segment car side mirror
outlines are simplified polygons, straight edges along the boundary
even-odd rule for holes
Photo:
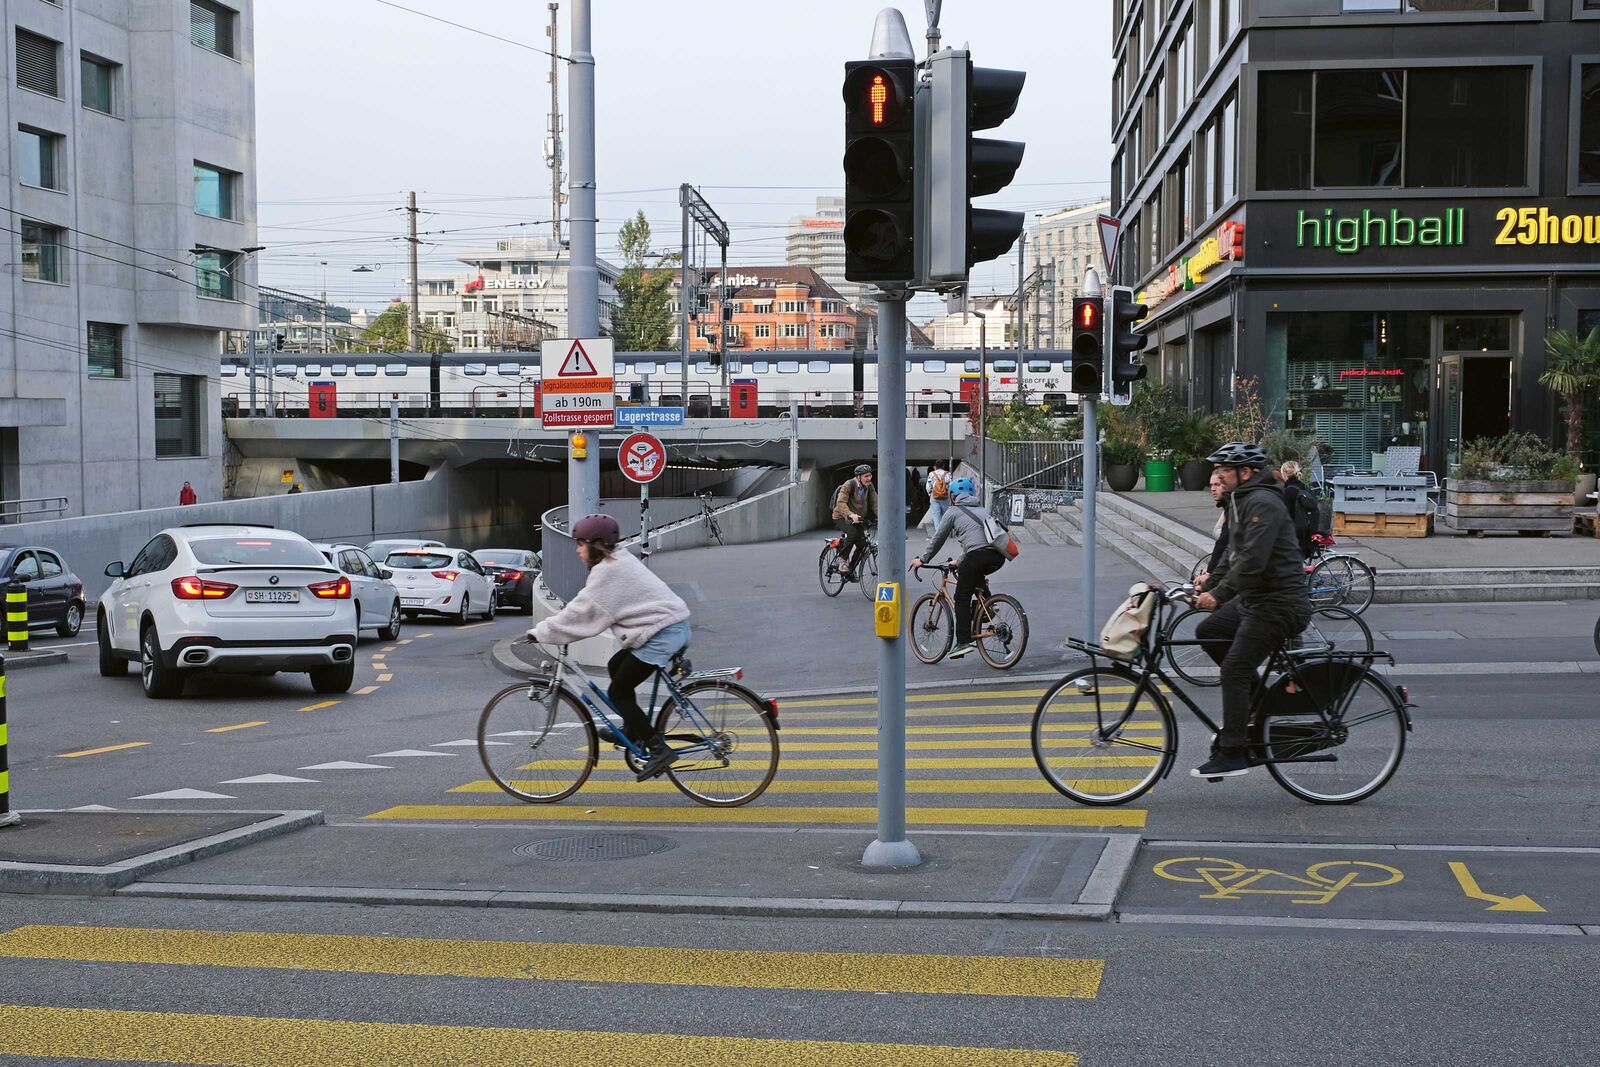
[[[386,580],[392,579],[395,573],[391,570],[386,568],[379,568],[378,573],[380,578]]]
[[[104,570],[104,574],[109,577],[118,578],[125,576],[124,564],[120,561],[116,561],[107,565]]]

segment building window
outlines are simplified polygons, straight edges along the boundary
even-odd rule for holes
[[[17,84],[22,88],[59,98],[61,94],[58,67],[59,43],[19,28],[16,32],[16,52]]]
[[[1171,88],[1171,113],[1174,120],[1187,106],[1193,97],[1195,79],[1192,32],[1192,23],[1186,21],[1178,32],[1177,41],[1169,53],[1169,84]]]
[[[807,336],[807,329],[806,324],[800,323],[787,323],[782,325],[782,329],[781,336],[785,338],[803,338]]]
[[[25,279],[58,283],[62,281],[62,257],[63,233],[62,228],[25,220],[21,224],[22,252],[22,275]]]
[[[1478,12],[1523,13],[1531,11],[1531,0],[1342,0],[1342,11],[1347,14],[1364,13],[1405,13]]]
[[[235,218],[235,197],[238,174],[195,161],[193,168],[194,196],[194,209],[196,213],[210,217],[230,220]]]
[[[1527,172],[1528,72],[1522,66],[1315,72],[1267,72],[1260,79],[1262,114],[1258,130],[1258,187],[1264,190],[1343,188],[1498,188],[1525,185]]]
[[[236,253],[214,250],[205,250],[196,257],[196,282],[199,296],[225,300],[234,300],[235,290],[233,273],[238,257]]]
[[[770,324],[761,323],[754,326],[754,336],[758,339],[771,339],[771,328]]]
[[[766,301],[758,301],[753,304],[753,314],[771,314],[773,310],[773,303],[770,299]]]
[[[191,0],[191,39],[194,44],[228,57],[236,57],[235,38],[236,12],[210,0]]]
[[[205,379],[199,376],[156,373],[154,378],[155,453],[157,457],[193,457],[202,455],[202,403]]]
[[[87,327],[88,376],[103,378],[121,378],[123,373],[122,356],[122,345],[123,327],[119,325],[90,322]]]
[[[1585,184],[1600,184],[1600,65],[1582,67],[1579,109],[1578,163],[1579,181]],[[1600,10],[1600,0],[1595,0],[1598,10]]]
[[[81,83],[81,107],[111,115],[115,115],[115,82],[118,65],[86,54],[80,57]]]
[[[18,177],[22,183],[52,190],[62,190],[63,165],[61,147],[64,139],[55,134],[24,126],[18,128]]]

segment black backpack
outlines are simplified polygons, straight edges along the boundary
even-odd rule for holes
[[[1307,486],[1297,483],[1286,483],[1283,487],[1284,496],[1297,537],[1304,542],[1317,530],[1320,520],[1320,506],[1316,497]]]

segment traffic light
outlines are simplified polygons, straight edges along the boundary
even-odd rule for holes
[[[1113,286],[1111,291],[1110,330],[1111,393],[1116,394],[1130,393],[1132,383],[1146,377],[1148,370],[1140,354],[1148,345],[1149,339],[1146,335],[1136,332],[1133,327],[1148,315],[1147,306],[1135,302],[1132,287]]]
[[[587,434],[579,432],[571,434],[570,443],[570,457],[574,460],[583,460],[587,458],[588,450],[588,443]]]
[[[973,67],[969,51],[948,49],[932,56],[923,156],[919,160],[924,209],[919,213],[924,241],[921,277],[928,282],[964,282],[972,265],[1003,256],[1021,235],[1026,216],[1020,212],[974,207],[970,200],[1002,191],[1012,181],[1024,155],[1025,143],[972,136],[973,132],[998,127],[1016,111],[1026,72]]]
[[[285,346],[286,337],[284,333],[279,332],[274,334],[274,349],[281,352]]]
[[[915,157],[916,63],[909,53],[909,37],[906,57],[846,62],[843,91],[846,113],[844,167],[845,185],[845,278],[857,282],[910,283],[915,277],[916,200],[913,179]]]
[[[1097,399],[1103,390],[1103,365],[1104,307],[1102,297],[1076,297],[1073,301],[1071,384],[1072,393]]]

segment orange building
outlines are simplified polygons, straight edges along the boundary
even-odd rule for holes
[[[719,324],[725,333],[726,352],[801,350],[847,350],[855,347],[858,315],[829,283],[809,267],[765,265],[757,267],[728,268],[728,312],[724,314],[719,300],[721,281],[720,272],[710,271],[701,285],[698,305],[691,320],[690,351],[714,352]]]

